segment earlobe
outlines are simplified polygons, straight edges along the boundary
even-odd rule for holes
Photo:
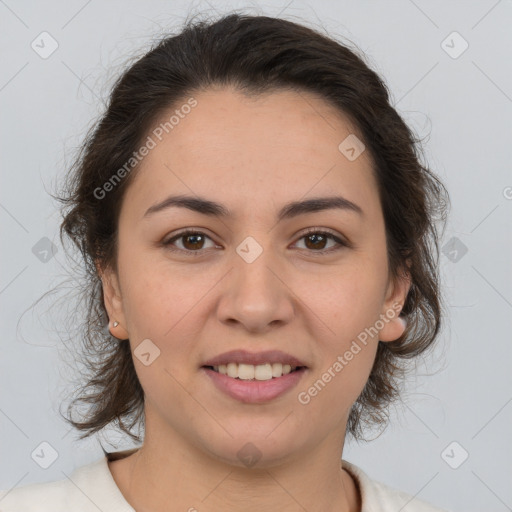
[[[394,341],[400,338],[404,333],[407,327],[407,319],[399,316],[405,303],[411,284],[411,274],[407,271],[389,285],[388,296],[384,304],[384,309],[381,316],[384,325],[379,334],[379,340],[385,342]]]
[[[116,272],[110,268],[102,270],[97,264],[98,274],[102,282],[103,298],[104,304],[108,314],[109,320],[109,330],[112,335],[120,340],[124,340],[130,338],[126,326],[124,311],[123,312],[122,297],[119,282]]]
[[[389,319],[389,318],[382,320],[386,323],[380,332],[378,337],[379,341],[387,342],[394,341],[400,338],[404,333],[406,329],[407,325],[407,320],[403,317],[399,317],[397,312],[394,318]]]

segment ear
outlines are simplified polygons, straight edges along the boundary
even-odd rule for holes
[[[103,269],[96,263],[98,274],[102,282],[103,296],[104,303],[109,317],[109,330],[112,336],[124,341],[130,337],[126,328],[126,320],[123,309],[122,298],[118,277],[115,271],[109,267]],[[119,323],[114,328],[114,322]]]
[[[402,269],[402,273],[395,279],[390,279],[381,316],[384,326],[380,331],[378,339],[383,342],[387,342],[396,340],[402,336],[407,326],[406,319],[398,317],[405,303],[411,284],[411,279],[409,270]]]

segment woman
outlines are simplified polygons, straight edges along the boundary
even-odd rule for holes
[[[417,140],[390,103],[384,82],[356,54],[341,44],[306,27],[281,19],[233,14],[211,23],[189,23],[179,35],[166,38],[126,71],[114,87],[107,110],[84,145],[68,184],[61,236],[69,236],[81,252],[90,277],[89,310],[83,342],[98,357],[89,361],[91,376],[78,400],[91,406],[85,421],[67,419],[87,437],[115,421],[123,432],[140,441],[131,431],[137,423],[145,429],[141,447],[111,454],[75,471],[70,480],[31,485],[3,492],[0,508],[6,511],[248,511],[440,511],[435,507],[369,478],[360,468],[341,458],[346,435],[362,440],[365,428],[385,423],[387,407],[398,395],[398,389],[408,367],[404,363],[432,347],[441,325],[436,214],[444,221],[448,196],[440,180],[419,162]]]

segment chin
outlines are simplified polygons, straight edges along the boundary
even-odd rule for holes
[[[300,449],[297,443],[297,436],[289,432],[281,431],[269,435],[272,429],[259,434],[249,429],[240,432],[240,428],[236,434],[232,432],[233,438],[225,432],[221,439],[214,439],[210,433],[202,441],[204,448],[213,458],[231,466],[250,469],[263,469],[277,466],[294,457]],[[272,426],[275,430],[276,423]]]

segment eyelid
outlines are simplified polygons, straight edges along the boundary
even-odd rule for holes
[[[298,249],[307,252],[313,255],[323,255],[332,253],[344,248],[352,248],[353,244],[344,236],[328,228],[318,227],[310,227],[295,236],[296,243],[311,234],[319,234],[328,235],[330,239],[336,242],[337,246],[317,251],[304,249]],[[184,228],[184,229],[163,240],[160,244],[171,251],[185,253],[189,255],[201,255],[209,249],[200,249],[195,251],[176,248],[172,247],[173,242],[187,235],[202,235],[216,243],[212,236],[211,236],[203,230],[206,228]]]
[[[211,240],[217,245],[215,241],[212,236],[205,232],[205,228],[184,228],[184,229],[168,237],[164,237],[163,242],[162,240],[161,245],[170,250],[177,252],[192,254],[203,254],[205,251],[205,249],[201,249],[196,251],[188,251],[181,249],[172,247],[172,242],[173,242],[187,235],[201,235]]]
[[[343,235],[335,231],[328,228],[318,227],[314,227],[310,228],[306,228],[306,230],[301,233],[299,238],[301,238],[309,234],[320,233],[330,234],[333,238],[340,240],[340,242],[348,246],[352,246],[352,243]]]

